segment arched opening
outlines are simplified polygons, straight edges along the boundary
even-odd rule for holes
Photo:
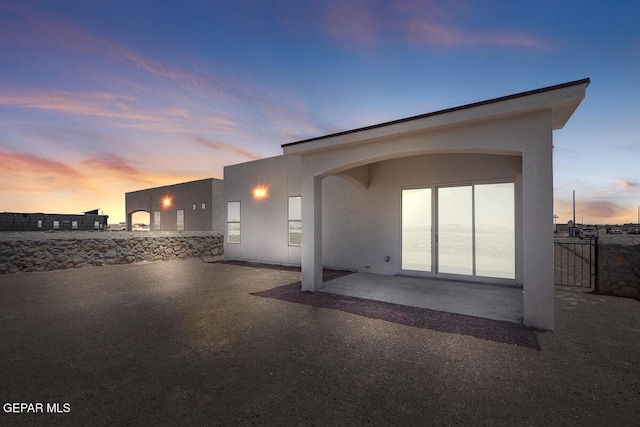
[[[144,210],[132,212],[127,215],[127,230],[130,231],[143,232],[150,231],[150,219],[151,217],[149,212]]]

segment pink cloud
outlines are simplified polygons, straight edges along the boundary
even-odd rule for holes
[[[525,35],[502,33],[484,33],[462,30],[431,22],[416,19],[408,22],[405,28],[407,33],[407,38],[412,42],[418,44],[426,44],[447,47],[467,47],[479,45],[492,45],[505,47],[516,46],[534,48],[543,47],[542,42],[534,38]]]
[[[232,145],[225,143],[198,136],[193,136],[192,139],[193,141],[202,146],[216,150],[223,151],[232,154],[247,158],[251,160],[256,160],[261,158],[257,155],[246,150],[241,149]]]
[[[71,178],[78,178],[82,175],[72,168],[60,162],[50,160],[45,158],[32,155],[31,154],[0,151],[0,170],[11,173],[22,173],[26,172],[44,175],[48,174],[65,176]]]
[[[397,0],[393,2],[369,1],[359,0],[354,2],[333,2],[328,6],[324,26],[325,32],[334,37],[344,39],[362,45],[374,45],[388,38],[399,37],[417,45],[428,45],[452,48],[459,47],[470,47],[480,45],[488,45],[504,47],[513,47],[539,48],[545,46],[543,41],[529,35],[515,32],[501,31],[483,32],[461,28],[450,24],[452,12],[459,13],[463,12],[464,6],[457,2],[440,3],[432,0]]]
[[[615,182],[617,186],[621,187],[624,189],[630,189],[635,190],[640,188],[640,184],[637,182],[630,181],[625,179],[617,179],[613,181]]]
[[[377,35],[376,32],[379,23],[368,7],[368,2],[364,0],[356,0],[347,2],[341,1],[335,1],[330,4],[327,11],[324,28],[329,35],[340,38],[347,38],[362,44],[374,44]]]
[[[79,188],[83,186],[84,175],[73,168],[63,163],[42,157],[24,153],[0,151],[0,186],[4,193],[45,193],[57,190]]]
[[[130,104],[135,101],[135,97],[108,93],[76,93],[61,91],[53,91],[31,92],[27,89],[17,91],[3,90],[0,94],[0,105],[46,110],[76,115],[105,117],[132,120],[159,121],[163,120],[162,116],[144,112],[135,112]]]
[[[111,171],[120,174],[124,174],[139,179],[142,174],[133,165],[131,161],[120,156],[108,153],[105,153],[99,156],[89,158],[82,161],[83,166],[94,169],[95,168]]]

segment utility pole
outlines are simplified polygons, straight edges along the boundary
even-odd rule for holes
[[[573,190],[573,221],[575,225],[576,216],[575,215],[575,190]]]

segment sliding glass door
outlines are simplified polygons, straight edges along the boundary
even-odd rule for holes
[[[509,279],[515,279],[515,207],[514,182],[508,183],[483,183],[453,186],[441,186],[433,190],[429,188],[402,190],[402,270]],[[437,224],[436,232],[432,233],[432,223]],[[432,212],[437,213],[434,219]]]
[[[480,184],[474,185],[475,219],[475,258],[476,268],[475,275],[480,276],[515,279],[515,216],[514,183],[500,183],[498,184]]]
[[[444,187],[438,188],[438,240],[437,244],[438,250],[438,272],[445,273],[469,275],[473,275],[473,235],[472,186],[458,186],[454,187]]]
[[[432,272],[432,191],[429,187],[420,189],[412,189],[402,190],[402,269],[426,272]]]

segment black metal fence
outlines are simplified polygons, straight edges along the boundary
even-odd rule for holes
[[[592,289],[598,291],[597,280],[598,237],[595,237],[582,239],[574,238],[556,238],[554,241],[554,256],[555,272],[554,276],[556,285],[568,286]]]

